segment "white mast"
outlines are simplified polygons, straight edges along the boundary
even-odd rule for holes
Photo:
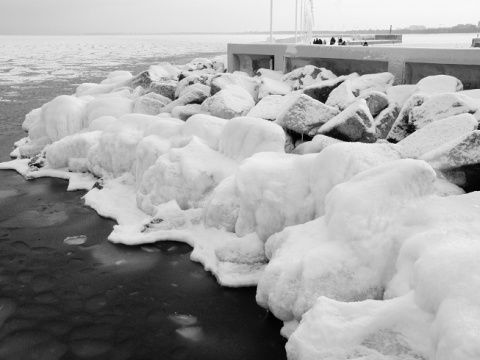
[[[273,0],[270,0],[270,43],[273,43]]]
[[[298,0],[296,0],[295,5],[295,43],[297,43],[297,28],[298,12]]]

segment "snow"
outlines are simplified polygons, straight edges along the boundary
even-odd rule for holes
[[[175,102],[136,85],[150,80],[121,71],[111,73],[99,84],[81,84],[73,96],[62,95],[27,114],[23,126],[29,136],[16,143],[16,155],[37,157],[0,163],[0,169],[14,169],[28,179],[55,177],[69,180],[68,190],[87,189],[84,202],[103,216],[117,220],[108,241],[137,246],[167,240],[184,241],[194,248],[190,257],[216,276],[220,286],[257,286],[257,302],[285,323],[281,334],[289,338],[286,349],[290,359],[478,359],[480,355],[479,265],[480,197],[478,191],[467,194],[441,173],[480,163],[479,101],[476,90],[461,91],[460,81],[450,76],[431,76],[414,85],[393,86],[391,73],[350,76],[328,96],[327,106],[301,93],[301,88],[338,78],[331,71],[309,65],[285,75],[262,68],[254,79],[242,73],[223,74],[225,58],[214,60],[199,58],[182,67],[164,63],[151,66],[147,75],[159,84],[167,81],[172,97],[180,72],[185,77]],[[300,135],[315,135],[320,125],[331,129],[340,120],[356,114],[359,108],[368,115],[366,100],[354,96],[369,97],[372,91],[382,91],[383,107],[388,101],[390,112],[395,115],[397,103],[404,106],[390,135],[399,144],[345,142],[323,135],[300,139]],[[206,335],[194,316],[176,315],[168,319],[178,325],[177,334],[189,341],[201,341]],[[179,105],[191,102],[210,114],[197,113],[182,122]],[[134,261],[98,254],[99,261],[112,265],[122,262],[130,266]],[[80,245],[86,238],[79,236],[65,239],[66,244]],[[288,137],[293,154],[285,154],[286,128]],[[368,117],[370,134],[375,128],[373,117]],[[154,117],[167,104],[167,111]]]

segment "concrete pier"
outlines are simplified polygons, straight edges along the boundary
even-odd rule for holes
[[[337,75],[344,75],[354,72],[361,74],[390,71],[395,77],[395,84],[414,84],[426,76],[442,74],[455,76],[462,81],[465,89],[473,89],[480,88],[480,52],[477,48],[455,49],[428,48],[388,47],[377,46],[373,47],[347,46],[328,46],[289,44],[228,44],[228,57],[229,71],[241,70],[253,75],[259,68],[266,68],[288,72],[296,68],[309,64],[330,69]]]

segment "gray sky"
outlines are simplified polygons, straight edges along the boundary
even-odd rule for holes
[[[270,18],[270,0],[0,0],[0,34],[57,34],[112,33],[205,32],[268,31]],[[480,0],[314,0],[316,30],[342,30],[364,28],[387,28],[392,24],[394,28],[412,25],[424,25],[429,27],[450,26],[460,23],[472,23],[477,24],[480,19]],[[294,30],[295,18],[295,0],[274,0],[274,30]]]

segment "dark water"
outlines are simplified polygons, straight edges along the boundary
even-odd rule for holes
[[[231,289],[220,287],[210,273],[204,271],[202,266],[189,260],[191,249],[188,245],[174,242],[165,242],[145,247],[129,247],[110,244],[106,239],[115,222],[100,217],[92,210],[83,205],[80,192],[66,192],[67,182],[57,179],[39,179],[27,182],[14,171],[0,171],[0,322],[4,322],[0,329],[0,359],[227,359],[285,359],[285,341],[279,334],[281,323],[256,304],[254,288]],[[23,136],[20,126],[26,113],[58,95],[73,93],[77,83],[101,79],[72,79],[67,81],[41,83],[34,86],[20,85],[15,89],[0,87],[3,97],[14,101],[0,103],[0,161],[6,161],[14,141]],[[81,245],[69,245],[63,242],[66,237],[85,235],[87,240]],[[142,69],[126,69],[138,72]]]

